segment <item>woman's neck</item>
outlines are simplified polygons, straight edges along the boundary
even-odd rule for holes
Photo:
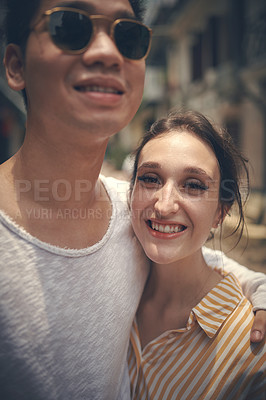
[[[204,287],[209,287],[208,283],[213,271],[206,263],[200,250],[196,254],[171,264],[166,265],[152,264],[150,276],[145,290],[147,295],[151,298],[164,302],[174,303],[178,306],[182,306],[183,303],[188,304],[194,303],[202,298],[202,293],[206,291]]]
[[[141,341],[143,347],[152,340],[167,330],[183,328],[186,326],[190,312],[213,287],[216,286],[221,279],[220,275],[210,268],[207,265],[200,250],[197,254],[170,265],[163,265],[155,264],[151,265],[151,272],[144,291],[137,314],[137,317]]]

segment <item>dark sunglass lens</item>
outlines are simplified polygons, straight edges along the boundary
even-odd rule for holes
[[[65,11],[57,11],[51,14],[50,19],[49,29],[52,39],[57,46],[62,49],[66,50],[70,50],[77,51],[82,49],[86,47],[91,37],[93,29],[92,24],[89,18],[80,13],[72,11]]]
[[[149,30],[145,26],[138,24],[134,22],[126,21],[121,21],[115,26],[115,30],[114,35],[116,44],[118,48],[122,55],[130,59],[137,60],[143,58],[146,54],[149,48],[150,38]]]

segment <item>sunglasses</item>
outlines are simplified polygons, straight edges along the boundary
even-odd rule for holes
[[[116,19],[114,22],[111,18],[101,15],[90,15],[85,11],[73,8],[65,7],[56,7],[45,12],[43,16],[48,18],[48,30],[53,43],[59,48],[65,52],[71,54],[81,54],[87,49],[92,39],[95,32],[95,22],[98,20],[107,20],[110,25],[110,36],[115,43],[120,53],[126,58],[130,60],[140,60],[146,58],[150,49],[152,32],[150,28],[139,22],[132,19],[124,18]]]

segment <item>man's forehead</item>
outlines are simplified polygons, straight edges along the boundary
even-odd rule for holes
[[[134,17],[134,13],[131,6],[129,0],[117,0],[113,1],[107,0],[62,0],[63,1],[57,0],[43,0],[41,3],[41,10],[42,12],[50,8],[58,6],[66,6],[81,9],[90,13],[95,14],[112,15],[116,17]]]

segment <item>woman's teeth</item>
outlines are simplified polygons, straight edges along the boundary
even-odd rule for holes
[[[163,225],[150,221],[150,225],[152,229],[163,233],[177,233],[183,231],[185,228],[185,226],[181,225]]]

